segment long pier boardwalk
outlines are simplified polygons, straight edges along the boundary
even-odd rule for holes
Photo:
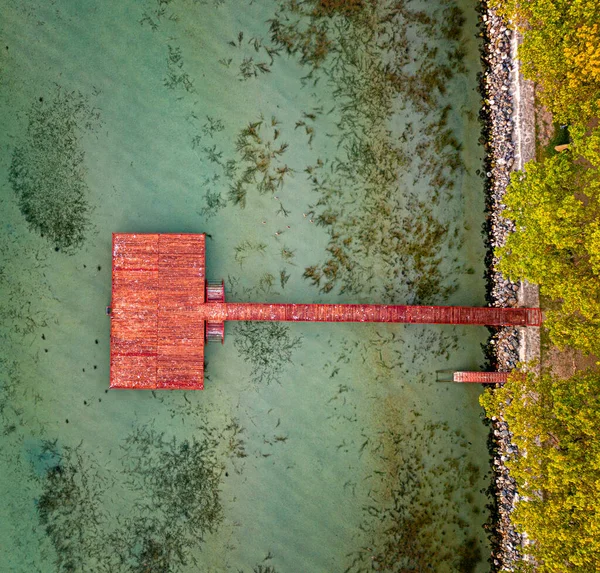
[[[148,389],[202,389],[204,376],[204,346],[207,341],[223,342],[226,320],[255,321],[354,322],[512,326],[541,326],[542,314],[539,308],[510,308],[352,304],[283,304],[226,302],[223,282],[207,283],[205,273],[205,234],[113,234],[113,251],[111,321],[111,388]]]
[[[202,319],[211,322],[222,322],[230,320],[257,321],[347,322],[369,322],[431,324],[454,324],[500,326],[506,325],[519,326],[541,326],[542,316],[540,309],[445,306],[417,306],[354,304],[279,304],[257,303],[224,303],[205,303],[199,311]]]

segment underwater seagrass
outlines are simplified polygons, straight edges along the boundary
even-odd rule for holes
[[[122,521],[123,527],[111,535],[111,546],[118,551],[121,562],[133,564],[132,571],[177,571],[189,563],[189,554],[203,543],[205,534],[216,530],[223,518],[220,491],[221,480],[224,469],[224,458],[217,449],[219,438],[217,430],[205,424],[191,440],[170,439],[148,427],[139,427],[126,439],[123,445],[125,471],[129,488],[136,491],[135,511],[140,515],[128,515]]]
[[[301,337],[291,337],[289,326],[276,322],[242,322],[235,325],[234,345],[245,361],[251,363],[251,380],[257,384],[268,384],[278,380],[286,365],[292,362],[293,351],[303,343]]]
[[[9,180],[18,200],[19,207],[29,226],[59,249],[68,251],[81,247],[90,226],[89,218],[91,209],[88,202],[88,190],[85,178],[84,152],[80,140],[84,131],[93,129],[99,122],[99,113],[89,106],[87,99],[81,93],[67,92],[58,89],[51,102],[41,98],[32,105],[28,114],[29,123],[24,141],[14,149],[9,172]]]
[[[41,482],[42,492],[37,503],[39,520],[56,551],[55,565],[59,572],[94,571],[115,573],[146,572],[174,572],[182,570],[191,560],[190,554],[202,545],[205,535],[216,530],[223,518],[220,491],[221,480],[226,461],[233,453],[222,446],[219,450],[221,437],[232,434],[231,423],[222,431],[204,424],[198,427],[193,440],[168,438],[148,427],[137,427],[123,442],[120,472],[100,467],[82,444],[75,448],[57,446],[56,442],[44,441],[43,451],[45,458],[53,462],[44,473]],[[234,437],[233,449],[240,455],[240,438]],[[120,501],[115,509],[114,498]],[[110,513],[111,508],[119,514]]]
[[[412,419],[408,419],[405,413],[392,408],[371,451],[376,462],[372,470],[378,477],[369,495],[369,503],[364,506],[365,521],[360,527],[367,534],[367,543],[351,555],[352,561],[346,572],[360,572],[367,569],[397,573],[416,571],[450,571],[473,572],[482,558],[484,550],[469,526],[467,508],[473,514],[479,513],[471,493],[480,481],[480,468],[465,460],[468,444],[459,430],[450,435],[446,423],[421,423],[416,413]],[[448,454],[441,462],[433,447],[443,448]]]
[[[49,254],[43,242],[35,245],[26,240],[27,229],[20,229],[18,234],[0,233],[0,290],[2,302],[0,306],[0,346],[10,344],[23,345],[25,337],[31,345],[34,333],[39,336],[38,331],[45,327],[55,319],[54,313],[49,310],[48,301],[51,295],[48,288],[45,272],[49,264],[48,260]],[[11,210],[17,211],[14,204],[6,205],[6,201],[12,203],[12,197],[0,202],[0,211],[8,217]],[[6,356],[10,356],[10,352],[6,352]]]
[[[169,439],[151,429],[139,428],[128,439],[122,449],[127,453],[125,471],[140,482],[146,495],[141,504],[152,510],[153,520],[158,520],[165,530],[174,532],[179,537],[194,538],[201,541],[205,533],[213,530],[222,518],[222,509],[219,494],[222,469],[217,453],[217,435],[207,434],[187,440],[179,441],[174,438]]]
[[[258,121],[251,122],[239,132],[236,142],[236,149],[242,170],[236,177],[230,186],[228,197],[231,202],[243,208],[246,204],[248,190],[253,187],[261,194],[274,193],[282,187],[293,171],[288,165],[283,163],[282,157],[288,148],[288,144],[279,139],[281,132],[278,128],[279,122],[274,116],[269,121],[260,116]]]
[[[307,268],[304,276],[325,293],[336,287],[347,293],[375,292],[386,301],[403,299],[410,303],[441,302],[454,291],[462,268],[440,258],[440,248],[445,245],[455,249],[460,244],[462,230],[455,227],[452,209],[438,209],[442,199],[448,200],[464,169],[459,142],[448,125],[450,119],[456,121],[457,111],[444,104],[449,82],[455,75],[466,73],[462,32],[465,19],[459,7],[450,1],[416,9],[398,1],[348,2],[316,0],[299,3],[288,0],[280,0],[274,17],[270,21],[271,41],[276,48],[295,55],[309,70],[303,80],[305,88],[324,81],[334,93],[337,104],[326,113],[336,125],[327,135],[337,142],[337,154],[324,150],[326,158],[306,167],[312,189],[318,198],[313,207],[315,223],[327,228],[330,238],[325,261]],[[402,122],[415,111],[426,128],[414,131],[410,122],[401,138],[391,136],[391,122]],[[418,182],[431,190],[426,202],[413,187]],[[408,29],[415,29],[418,41],[411,40]]]
[[[193,82],[188,73],[183,70],[184,63],[181,48],[177,46],[168,45],[167,71],[167,75],[164,79],[164,84],[168,89],[173,90],[177,89],[181,87],[186,91],[191,93],[195,93]]]
[[[102,515],[102,495],[106,489],[106,484],[98,478],[97,468],[93,460],[83,452],[80,447],[74,448],[67,447],[60,449],[54,441],[44,441],[42,451],[47,458],[60,461],[47,469],[42,484],[42,493],[37,501],[37,509],[40,523],[45,530],[56,551],[55,565],[58,572],[84,571],[92,569],[98,555],[101,531],[100,526]]]
[[[277,573],[276,569],[273,567],[269,565],[269,566],[258,565],[253,568],[253,573]]]

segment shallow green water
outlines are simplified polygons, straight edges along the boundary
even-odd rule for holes
[[[106,2],[1,2],[0,31],[0,156],[2,332],[0,410],[2,420],[0,540],[0,571],[357,571],[380,570],[485,571],[488,551],[484,534],[487,454],[477,398],[480,389],[436,381],[437,370],[479,368],[484,328],[323,324],[227,325],[225,346],[208,346],[205,392],[108,392],[110,271],[111,232],[207,232],[207,277],[225,280],[229,301],[483,304],[482,185],[475,172],[481,165],[475,74],[478,68],[474,3],[461,2],[464,24],[450,2],[381,3],[374,12],[319,14],[309,2],[300,14],[292,3],[263,0],[252,2],[175,0]]]

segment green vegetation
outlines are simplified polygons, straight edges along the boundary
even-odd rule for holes
[[[581,128],[572,130],[573,142],[569,151],[546,159],[541,163],[529,162],[524,172],[514,175],[505,198],[507,209],[503,213],[515,223],[516,231],[510,235],[505,246],[497,251],[501,259],[499,267],[503,273],[515,280],[523,278],[540,285],[541,293],[556,301],[557,310],[548,310],[545,325],[553,342],[559,346],[569,345],[589,353],[600,354],[600,173],[600,132],[596,130],[592,135],[586,135]]]
[[[503,214],[514,222],[515,227],[504,247],[496,249],[499,270],[514,281],[524,279],[538,284],[547,309],[544,326],[551,342],[560,348],[568,346],[600,356],[600,138],[598,123],[600,96],[600,12],[596,1],[494,0],[490,3],[515,24],[524,37],[519,53],[525,76],[539,84],[541,101],[553,115],[556,135],[539,161],[530,161],[522,172],[513,173],[504,201],[507,207]],[[536,563],[538,572],[595,571],[600,560],[598,487],[600,407],[600,375],[590,371],[579,371],[569,380],[558,380],[543,368],[541,374],[513,375],[504,387],[487,392],[480,398],[488,416],[507,420],[520,453],[506,461],[511,474],[515,478],[520,498],[511,521],[533,541],[522,549]],[[569,142],[567,150],[557,154],[553,146]],[[520,571],[532,571],[530,562],[522,562]]]
[[[554,116],[555,126],[568,125],[556,132],[556,141],[551,142],[552,147],[540,161],[527,163],[524,172],[513,175],[504,201],[508,207],[504,214],[515,223],[516,231],[509,238],[505,246],[497,251],[501,259],[499,269],[512,280],[526,279],[540,285],[540,292],[551,300],[545,324],[552,342],[561,348],[568,344],[587,353],[600,354],[600,178],[600,131],[597,126],[600,98],[600,12],[594,0],[576,2],[540,0],[525,2],[517,0],[495,0],[491,3],[507,18],[511,18],[525,38],[519,52],[525,76],[537,82],[540,87],[540,100]],[[559,154],[554,153],[553,145],[570,141],[569,149]]]
[[[508,19],[512,19],[525,38],[519,50],[525,76],[537,82],[542,87],[541,100],[561,123],[585,123],[598,116],[600,109],[600,11],[596,0],[582,0],[575,2],[567,0],[531,0],[526,2],[522,0],[493,0],[489,3]]]
[[[95,128],[99,121],[99,113],[89,106],[86,98],[82,94],[64,92],[58,89],[52,101],[47,102],[41,97],[31,107],[28,115],[29,123],[25,140],[14,149],[9,172],[9,180],[18,200],[20,210],[30,226],[58,249],[69,251],[81,246],[89,228],[90,207],[87,199],[86,170],[84,164],[84,154],[80,140],[83,131]]]
[[[600,502],[598,496],[600,468],[600,374],[588,371],[576,373],[571,379],[561,380],[546,374],[513,375],[502,388],[482,395],[481,402],[489,417],[503,415],[514,435],[513,440],[523,455],[515,456],[506,462],[511,474],[517,481],[520,498],[513,516],[513,523],[536,542],[525,546],[524,551],[535,559],[539,573],[563,573],[567,571],[594,571],[600,561]],[[528,570],[524,564],[522,570]]]
[[[557,146],[565,145],[570,143],[570,136],[568,126],[564,125],[554,122],[553,129],[554,130],[553,135],[548,143],[545,147],[544,152],[545,156],[551,157],[558,153],[555,148]]]

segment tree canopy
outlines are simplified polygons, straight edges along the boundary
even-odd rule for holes
[[[542,87],[541,100],[553,113],[557,121],[572,124],[577,123],[582,124],[599,115],[600,107],[600,4],[595,0],[494,0],[490,2],[507,20],[511,20],[524,37],[519,53],[524,76],[535,81]]]
[[[571,379],[563,380],[555,378],[548,374],[513,374],[503,387],[483,394],[480,400],[489,417],[503,415],[513,434],[513,440],[521,453],[506,462],[511,474],[516,480],[520,497],[512,518],[516,527],[535,541],[523,549],[540,565],[535,569],[540,573],[563,573],[567,571],[594,571],[600,561],[600,422],[600,374],[587,371],[575,374]]]
[[[539,284],[541,293],[557,301],[557,309],[547,311],[546,324],[553,342],[559,346],[570,345],[587,352],[600,353],[600,171],[600,130],[586,136],[582,128],[573,130],[574,140],[569,151],[549,158],[542,162],[528,162],[524,172],[514,173],[505,196],[506,209],[503,214],[515,223],[516,231],[510,235],[505,246],[497,250],[500,260],[499,268],[506,275],[517,281],[523,279]]]
[[[568,345],[600,356],[600,130],[597,126],[600,115],[600,5],[597,0],[491,0],[491,4],[524,35],[519,55],[525,77],[535,81],[541,89],[541,100],[557,122],[568,124],[571,140],[568,151],[527,164],[524,171],[513,173],[504,198],[504,215],[513,221],[516,228],[502,248],[496,249],[500,271],[515,281],[526,279],[540,285],[540,293],[553,300],[544,320],[552,341],[560,347]],[[576,373],[570,380],[558,380],[547,373],[512,376],[503,387],[484,394],[480,400],[488,416],[503,417],[508,423],[520,452],[505,463],[516,481],[520,497],[511,521],[533,541],[523,549],[534,560],[521,562],[520,569],[547,573],[570,571],[596,571],[600,557],[600,374],[589,371]]]

